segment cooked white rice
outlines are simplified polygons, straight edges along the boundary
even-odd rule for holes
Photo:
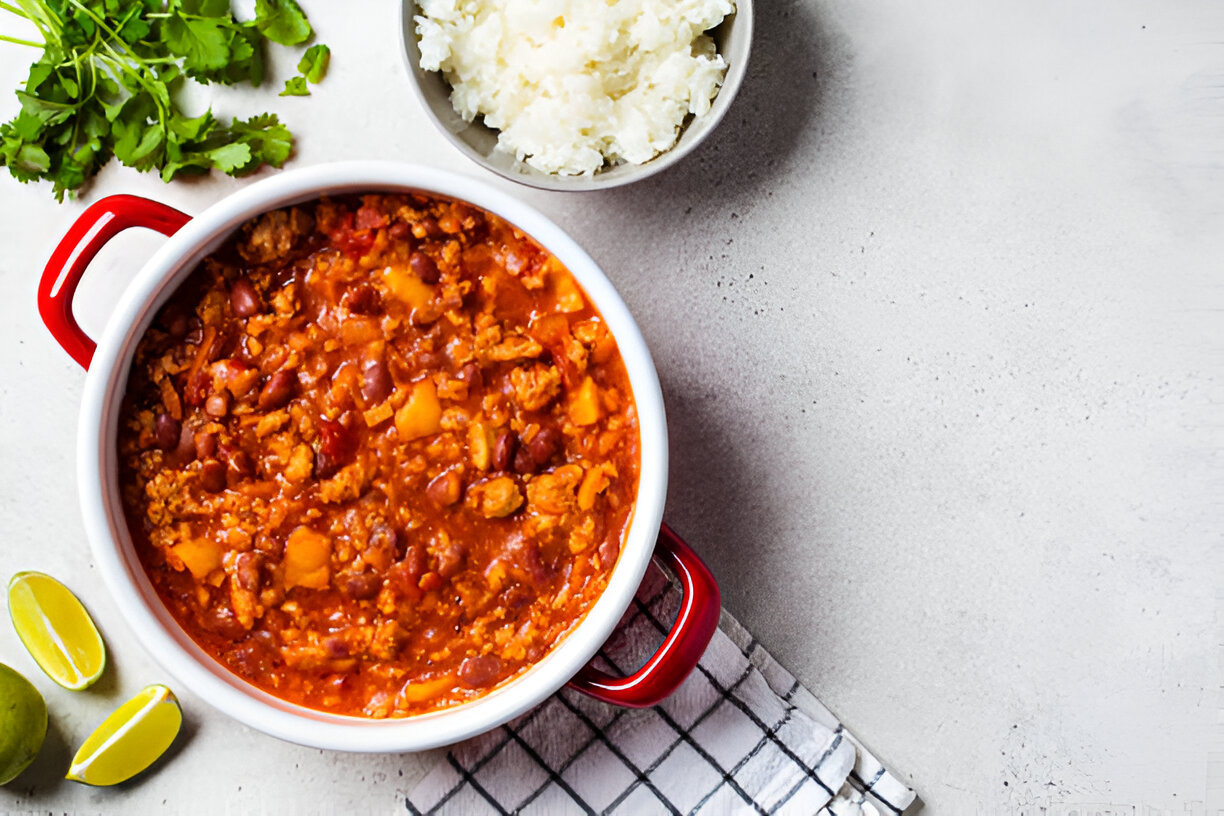
[[[642,163],[674,145],[687,114],[706,114],[727,69],[707,32],[734,10],[733,0],[508,0],[499,3],[476,0],[421,0],[416,20],[423,70],[441,70],[453,88],[451,103],[467,122],[482,114],[487,125],[500,131],[498,146],[544,173],[591,174],[606,163]]]

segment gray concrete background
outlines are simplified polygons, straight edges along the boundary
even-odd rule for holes
[[[510,188],[560,222],[603,264],[636,314],[656,357],[669,410],[673,459],[667,516],[720,576],[727,607],[878,754],[915,785],[932,814],[1224,813],[1224,729],[1220,693],[1224,581],[1220,315],[1224,305],[1224,7],[1207,0],[1071,3],[1043,0],[840,3],[812,1],[761,3],[751,73],[722,129],[681,166],[631,188],[576,196]],[[81,201],[57,206],[46,189],[0,180],[0,344],[0,519],[7,572],[35,567],[60,576],[86,600],[107,637],[113,664],[95,689],[72,695],[39,675],[8,626],[0,626],[0,658],[31,676],[53,708],[48,746],[30,773],[0,791],[0,811],[149,812],[396,812],[432,756],[344,756],[290,746],[235,725],[183,692],[188,736],[157,772],[116,790],[91,790],[58,780],[75,746],[116,703],[163,674],[128,632],[90,563],[74,490],[75,429],[82,375],[40,327],[34,303],[35,279],[55,241],[89,201],[118,191],[142,194],[197,212],[243,183],[217,178],[169,185],[112,165]],[[210,99],[219,115],[278,110],[300,137],[294,166],[355,157],[409,159],[480,176],[431,129],[408,89],[397,49],[394,0],[305,5],[334,58],[331,74],[310,99],[277,99],[274,92],[216,91]],[[95,329],[157,238],[127,234],[101,255],[83,289],[82,321]],[[2,46],[0,74],[14,88],[32,55]],[[17,110],[11,94],[0,99],[0,116]]]

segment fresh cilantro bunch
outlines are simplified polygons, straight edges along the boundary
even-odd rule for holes
[[[292,151],[292,135],[273,113],[223,124],[209,111],[191,118],[179,108],[175,92],[186,82],[259,85],[264,77],[264,40],[293,47],[314,35],[305,14],[294,0],[256,0],[254,20],[237,21],[225,0],[0,0],[0,8],[30,20],[42,34],[43,44],[0,35],[0,39],[43,49],[42,57],[32,66],[23,90],[16,91],[23,107],[14,119],[0,126],[0,160],[19,181],[50,180],[58,201],[83,185],[112,157],[141,171],[157,170],[166,182],[178,175],[205,173],[214,168],[235,176],[249,173],[264,163],[280,167]]]

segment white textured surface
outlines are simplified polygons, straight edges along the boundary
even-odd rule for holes
[[[727,121],[696,154],[671,171],[632,187],[587,196],[518,191],[576,235],[616,281],[654,349],[671,415],[673,469],[668,520],[702,552],[722,581],[726,605],[885,761],[909,776],[932,814],[1217,813],[1224,808],[1224,733],[1220,695],[1224,579],[1221,364],[1224,353],[1224,7],[1209,0],[1075,3],[1040,0],[841,3],[780,1],[761,5],[752,70]],[[75,694],[53,687],[32,664],[8,626],[0,624],[0,658],[31,676],[52,706],[52,735],[35,768],[0,792],[0,811],[201,812],[395,812],[430,757],[334,755],[287,745],[221,720],[186,693],[187,737],[158,771],[118,790],[91,790],[58,780],[74,747],[113,705],[162,674],[130,636],[90,566],[74,492],[72,455],[82,375],[39,325],[34,304],[36,277],[53,245],[85,203],[105,194],[134,191],[195,212],[243,183],[221,178],[172,185],[111,166],[83,202],[56,206],[48,190],[0,180],[0,344],[0,521],[6,574],[31,567],[59,575],[82,595],[107,637],[113,664],[95,690]],[[426,123],[403,78],[391,0],[306,5],[333,54],[333,72],[308,100],[220,90],[213,99],[220,115],[277,108],[300,135],[297,165],[344,157],[409,159],[477,174]],[[157,239],[125,235],[100,259],[83,289],[85,325],[99,326],[118,290]],[[0,46],[2,88],[23,79],[27,51]]]

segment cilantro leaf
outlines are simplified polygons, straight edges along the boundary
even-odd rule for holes
[[[217,21],[187,17],[179,13],[172,13],[163,22],[161,29],[162,40],[172,54],[183,58],[183,70],[190,75],[207,75],[211,72],[225,67],[230,56],[227,33]]]
[[[328,46],[321,44],[316,44],[308,48],[299,62],[297,67],[300,74],[312,84],[318,84],[326,74],[330,60],[330,50]]]
[[[330,60],[330,50],[327,45],[318,44],[308,48],[299,62],[298,67],[300,74],[287,80],[285,87],[279,96],[306,96],[311,95],[306,83],[317,84],[325,74]]]
[[[167,181],[179,175],[219,170],[232,175],[246,175],[264,164],[280,167],[292,154],[293,136],[274,114],[264,114],[222,125],[210,111],[191,117],[179,107],[177,90],[187,81],[260,85],[264,78],[266,41],[295,46],[312,38],[313,30],[296,0],[255,0],[255,20],[236,21],[227,0],[20,0],[16,3],[0,2],[0,9],[33,21],[45,39],[41,58],[31,66],[23,87],[16,91],[22,107],[13,119],[0,125],[0,161],[18,181],[50,180],[57,200],[78,190],[112,157],[140,171],[156,170]],[[297,66],[301,75],[287,81],[284,95],[304,94],[325,75],[330,52],[325,45],[308,47]]]
[[[290,96],[309,96],[310,92],[307,87],[306,78],[302,76],[295,76],[287,80],[285,87],[279,95],[283,97]]]
[[[250,145],[242,142],[232,142],[208,151],[208,155],[214,167],[228,174],[233,174],[246,167],[251,163],[252,153]]]
[[[306,41],[314,33],[303,11],[294,0],[256,0],[255,9],[255,25],[268,40],[284,45],[297,45]]]
[[[243,121],[234,119],[229,129],[239,140],[251,146],[253,156],[261,161],[274,167],[280,167],[288,158],[293,148],[293,140],[290,131],[281,123],[275,114],[262,114]]]

